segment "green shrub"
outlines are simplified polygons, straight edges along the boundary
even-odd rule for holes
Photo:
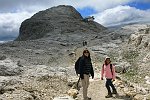
[[[123,59],[127,60],[128,62],[133,63],[139,55],[139,52],[136,50],[130,50],[126,51],[123,51],[122,53]]]

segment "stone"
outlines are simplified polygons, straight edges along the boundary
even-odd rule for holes
[[[0,60],[5,60],[7,57],[3,55],[0,55]]]
[[[144,95],[138,94],[134,96],[134,100],[144,100]]]
[[[68,95],[74,98],[76,98],[78,93],[78,90],[74,89],[70,89],[67,93]]]
[[[66,84],[69,84],[67,85],[71,87],[75,85],[76,85],[77,81],[70,81]]]
[[[116,85],[115,86],[119,87],[124,84],[123,83],[121,80],[114,79],[116,80],[112,83]]]
[[[15,62],[12,60],[8,58],[7,59],[0,61],[0,76],[14,76],[22,74],[23,70],[23,68],[17,65],[17,62]]]
[[[21,74],[23,70],[20,68],[19,67],[15,68],[8,67],[4,65],[0,65],[0,76],[11,76],[20,75]]]
[[[34,100],[34,99],[29,92],[27,92],[23,90],[16,90],[18,91],[14,91],[13,94],[5,93],[1,95],[0,94],[0,98],[4,98],[1,100]]]
[[[124,87],[123,91],[126,93],[130,90],[126,87]]]
[[[55,97],[53,100],[74,100],[72,97],[68,96],[63,96],[59,97]]]
[[[118,73],[126,73],[126,72],[128,69],[129,68],[132,66],[128,63],[126,62],[117,62],[116,61],[117,65],[115,65],[115,71]]]
[[[146,97],[146,100],[150,100],[150,95],[149,93]]]
[[[150,62],[150,53],[146,53],[148,54],[144,57],[143,62],[148,63],[146,62]]]
[[[0,89],[0,94],[8,93],[11,94],[14,90],[15,92],[15,88],[11,87],[12,86],[8,86]]]
[[[147,48],[149,44],[149,42],[145,42],[144,45],[145,48]]]
[[[141,35],[140,35],[136,38],[135,45],[135,46],[139,46],[141,44],[143,36]]]
[[[135,97],[133,96],[137,95],[137,93],[133,91],[129,91],[125,93],[126,95],[130,97]]]

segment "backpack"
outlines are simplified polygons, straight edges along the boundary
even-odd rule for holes
[[[81,57],[79,57],[77,61],[75,63],[75,70],[77,75],[80,74],[80,68],[79,64]]]
[[[110,64],[110,67],[112,75],[113,76],[112,64]],[[104,69],[104,65],[103,63],[103,67]]]

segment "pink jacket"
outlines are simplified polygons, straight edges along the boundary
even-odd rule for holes
[[[110,64],[106,65],[104,64],[103,68],[102,66],[101,75],[102,79],[105,75],[105,78],[110,79],[115,79],[116,75],[115,71],[115,67],[116,66],[112,65],[112,73],[111,71]],[[113,71],[113,76],[112,74]]]

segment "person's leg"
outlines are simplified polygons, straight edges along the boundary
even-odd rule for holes
[[[86,88],[85,76],[84,79],[81,79],[83,90],[83,98],[87,97],[86,96],[86,92],[85,94]]]
[[[86,96],[88,93],[89,81],[89,75],[85,75],[86,79],[86,90],[87,88],[86,92]],[[91,100],[92,99],[87,96],[87,100]]]
[[[110,85],[113,91],[112,94],[117,94],[116,88],[115,87],[112,82],[113,81],[110,81]]]
[[[110,85],[111,79],[106,79],[106,85],[105,83],[108,93],[109,94],[105,97],[107,98],[112,97],[111,88],[110,90]]]
[[[87,94],[89,83],[89,75],[84,74],[84,79],[82,79],[83,92],[83,96],[84,100],[88,100],[87,97],[88,99]]]
[[[109,95],[111,93],[110,84],[110,79],[106,79],[106,84],[105,85],[107,89]]]

